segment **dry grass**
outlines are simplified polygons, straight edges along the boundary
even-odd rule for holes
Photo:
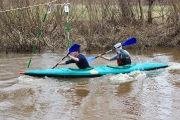
[[[70,11],[68,18],[71,25],[70,38],[72,44],[77,43],[82,44],[84,50],[99,49],[104,49],[111,48],[114,44],[118,42],[122,42],[127,39],[133,36],[138,39],[137,47],[142,50],[152,46],[157,46],[161,45],[163,46],[168,45],[177,46],[180,44],[180,40],[178,34],[180,27],[179,22],[176,14],[178,10],[180,14],[179,4],[176,5],[178,9],[177,9],[176,13],[173,9],[173,5],[169,6],[153,6],[152,16],[153,18],[153,23],[151,24],[147,22],[147,12],[148,8],[147,6],[143,7],[144,16],[144,20],[140,19],[140,13],[139,8],[135,3],[131,7],[134,18],[127,16],[128,20],[124,20],[121,9],[118,5],[118,0],[115,0],[111,3],[107,0],[106,3],[99,4],[100,1],[95,1],[87,0],[81,4],[77,4],[76,1],[72,0],[71,2]],[[13,51],[22,52],[26,51],[30,52],[35,44],[38,50],[46,49],[55,50],[60,49],[67,48],[67,33],[65,24],[67,19],[64,12],[64,8],[60,6],[53,6],[51,13],[47,15],[47,19],[43,24],[42,20],[43,16],[46,12],[47,6],[40,6],[27,9],[20,10],[8,12],[0,13],[0,24],[1,28],[0,30],[1,36],[0,45],[1,43],[0,49],[6,49],[7,52]],[[51,2],[47,0],[41,0],[33,2],[30,0],[25,0],[19,1],[17,0],[12,2],[8,1],[4,1],[4,3],[0,3],[1,10],[6,9],[15,8],[32,5],[40,3]],[[37,38],[37,34],[39,30],[42,30],[42,34],[40,38]],[[62,1],[58,0],[57,4],[62,4]]]

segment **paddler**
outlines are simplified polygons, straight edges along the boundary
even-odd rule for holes
[[[71,52],[71,53],[66,55],[66,57],[70,57],[71,59],[70,60],[59,63],[57,64],[59,65],[63,65],[72,63],[76,63],[77,67],[80,69],[84,69],[90,67],[88,62],[84,55],[82,54],[80,54],[80,46],[81,48],[80,44],[79,47],[78,47],[73,51],[75,52]]]
[[[114,47],[116,50],[116,55],[112,56],[113,57],[108,57],[104,56],[101,54],[97,55],[100,57],[106,60],[112,61],[113,60],[117,60],[117,62],[118,66],[127,65],[127,64],[131,64],[131,60],[129,52],[123,49],[122,48],[122,44],[120,43],[118,43],[114,45]]]

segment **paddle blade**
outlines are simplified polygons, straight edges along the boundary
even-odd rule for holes
[[[76,51],[80,49],[78,48],[82,47],[78,44],[75,44],[72,46],[71,47],[69,50],[68,54],[72,53],[70,52],[75,52]]]
[[[94,56],[90,57],[86,60],[89,62],[90,62],[96,59],[97,57],[98,56]]]
[[[137,38],[133,37],[129,39],[122,44],[122,46],[128,46],[136,43],[136,39]]]

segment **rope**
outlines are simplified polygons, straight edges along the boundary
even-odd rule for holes
[[[63,6],[71,3],[58,4],[54,4],[52,3],[54,3],[58,0],[53,0],[55,1],[44,3],[45,4],[41,4],[30,6],[20,8],[12,9],[1,11],[0,12],[0,13],[14,11],[18,10],[27,9],[29,8],[41,6],[53,4],[53,7],[54,6]]]
[[[58,0],[56,0],[42,4],[35,5],[31,6],[24,7],[13,9],[12,9],[1,11],[0,12],[1,13],[13,11],[25,9],[28,9],[34,7],[42,6],[47,5],[48,7],[46,12],[43,17],[41,24],[41,27],[37,34],[37,36],[38,40],[41,36],[42,32],[42,26],[45,21],[47,17],[47,13],[48,15],[51,11],[51,7],[54,6],[60,6],[58,5],[63,6],[66,8],[65,10],[67,17],[66,30],[68,34],[68,46],[70,46],[69,33],[70,29],[70,25],[68,21],[68,14],[69,10],[68,5],[70,5],[70,3],[66,2],[68,3],[60,4],[53,4]],[[29,68],[32,60],[32,57],[36,50],[36,46],[35,44],[32,50],[32,53],[30,57],[30,60],[29,60],[27,68]]]

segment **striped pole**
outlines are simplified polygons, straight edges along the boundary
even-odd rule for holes
[[[70,28],[69,19],[69,15],[68,17],[69,13],[69,7],[66,3],[64,6],[64,8],[66,15],[66,28],[67,36],[67,40],[68,52],[71,45],[70,39],[69,36]],[[70,59],[70,58],[69,57],[69,59]]]
[[[47,17],[47,13],[48,15],[51,11],[51,7],[49,5],[47,9],[47,10],[43,17],[40,30],[38,31],[37,36],[38,40],[41,36],[42,32],[42,28],[43,24],[45,21]],[[32,54],[28,63],[27,69],[28,68],[29,68],[32,60],[32,56],[35,52],[36,50],[36,46],[35,44],[32,50]]]

